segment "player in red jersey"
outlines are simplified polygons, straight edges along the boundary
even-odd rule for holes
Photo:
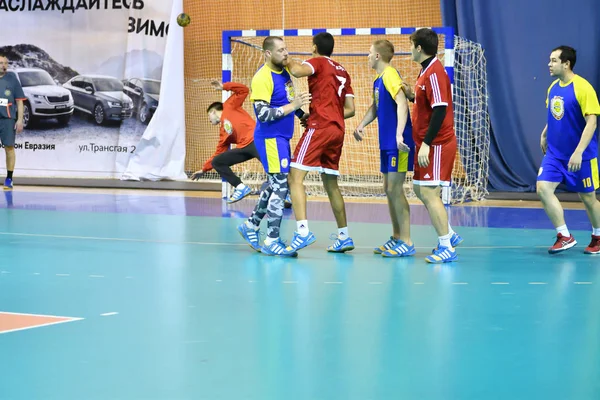
[[[326,249],[330,252],[345,252],[354,249],[353,240],[349,238],[344,200],[338,185],[339,165],[345,134],[345,119],[355,115],[354,98],[350,76],[343,66],[330,58],[334,48],[334,38],[330,33],[322,32],[313,37],[313,57],[301,63],[293,60],[287,65],[290,73],[297,78],[308,77],[309,91],[312,97],[306,128],[295,150],[292,160],[289,181],[293,209],[297,222],[297,230],[288,249],[298,250],[312,244],[316,239],[313,233],[308,229],[306,206],[306,194],[303,182],[307,172],[318,171],[321,175],[324,187],[328,195],[338,228],[338,235],[335,243]]]
[[[458,258],[454,247],[462,241],[461,237],[452,230],[448,222],[448,216],[440,195],[440,186],[451,186],[451,176],[457,149],[457,142],[454,128],[454,124],[451,83],[443,65],[437,57],[438,47],[438,36],[432,29],[424,28],[416,31],[410,36],[412,60],[421,64],[422,68],[414,90],[407,90],[407,97],[414,102],[412,115],[413,133],[417,155],[414,168],[413,185],[415,193],[426,207],[439,238],[438,246],[425,261],[432,263],[442,263],[454,261]]]

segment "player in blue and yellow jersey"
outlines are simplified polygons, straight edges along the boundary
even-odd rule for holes
[[[537,191],[546,212],[557,231],[557,241],[548,251],[552,254],[561,252],[578,244],[565,223],[563,208],[555,194],[556,187],[563,182],[569,190],[578,193],[585,206],[593,228],[591,244],[583,251],[587,254],[600,254],[600,203],[596,198],[595,192],[599,187],[598,164],[598,146],[597,117],[600,113],[600,107],[596,93],[590,83],[572,71],[576,62],[576,50],[567,46],[559,46],[551,52],[549,65],[550,74],[557,78],[549,87],[546,101],[547,111],[547,123],[541,135],[541,147],[544,155],[537,179]]]
[[[298,252],[286,250],[286,245],[281,241],[279,233],[284,207],[284,201],[288,192],[288,177],[291,156],[290,143],[294,130],[294,115],[302,106],[310,103],[310,95],[306,93],[295,94],[291,77],[287,69],[288,51],[282,38],[269,36],[263,42],[265,63],[255,74],[251,83],[251,96],[257,120],[254,136],[254,142],[262,164],[267,174],[269,184],[261,192],[258,203],[249,219],[238,227],[239,232],[252,248],[268,255],[296,256]],[[266,214],[267,216],[267,236],[262,247],[259,243],[259,225]]]
[[[414,163],[408,159],[414,157],[414,143],[412,137],[412,126],[408,112],[408,103],[402,88],[402,80],[398,71],[389,64],[395,52],[393,44],[387,40],[376,40],[370,48],[368,58],[369,66],[375,70],[377,74],[373,86],[373,103],[354,132],[355,139],[359,141],[363,139],[365,127],[377,118],[379,130],[380,170],[384,177],[383,185],[387,198],[393,230],[393,234],[388,241],[381,246],[374,249],[374,253],[393,256],[407,256],[415,254],[415,249],[410,237],[410,210],[403,186],[408,169]]]

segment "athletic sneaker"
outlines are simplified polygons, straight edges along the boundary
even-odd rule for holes
[[[259,242],[260,229],[252,229],[247,226],[246,221],[237,227],[237,229],[240,234],[248,244],[251,247],[256,251],[260,252],[261,248]]]
[[[332,235],[332,240],[335,239],[335,241],[333,245],[327,247],[327,251],[329,252],[342,253],[353,250],[355,247],[352,239],[349,237],[343,240],[339,239],[336,235]]]
[[[450,242],[451,246],[454,248],[460,245],[464,240],[460,235],[455,232],[454,232],[451,237]],[[437,247],[431,251],[435,251],[439,246],[439,241],[438,243],[438,247]]]
[[[268,246],[264,243],[260,250],[264,254],[271,256],[296,257],[299,255],[295,250],[288,250],[289,248],[280,238],[268,245]]]
[[[284,208],[290,208],[292,207],[292,203],[289,191],[288,192],[284,201]]]
[[[598,236],[592,235],[590,244],[585,248],[584,253],[587,254],[600,254],[600,236]]]
[[[434,250],[432,254],[426,257],[425,260],[430,263],[443,263],[452,262],[457,260],[457,254],[455,250],[450,250],[448,247],[438,246],[438,248]]]
[[[398,240],[393,248],[385,251],[382,254],[383,257],[403,257],[415,255],[416,251],[414,245],[409,245],[401,240]]]
[[[12,190],[13,188],[13,183],[11,178],[6,178],[4,184],[4,190]]]
[[[237,202],[241,200],[245,197],[251,194],[252,190],[249,186],[244,186],[244,188],[240,189],[235,189],[233,194],[232,195],[227,201],[228,204],[231,204]]]
[[[298,232],[294,232],[294,235],[290,245],[285,249],[291,251],[297,251],[304,248],[308,246],[316,241],[315,235],[311,232],[306,236],[300,236]]]
[[[557,233],[557,239],[553,246],[548,249],[549,254],[556,254],[574,247],[577,243],[572,234],[568,237],[563,236],[561,233]]]
[[[382,245],[373,249],[374,254],[381,254],[386,251],[392,249],[395,245],[399,241],[392,236],[391,236],[389,240],[387,241]]]

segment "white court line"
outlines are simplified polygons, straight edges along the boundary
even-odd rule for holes
[[[119,313],[117,312],[110,312],[106,313],[100,314],[100,316],[109,316],[116,315]]]
[[[574,284],[579,285],[590,285],[593,283],[591,282],[574,282]]]
[[[426,283],[422,282],[414,282],[414,285],[423,285]]]
[[[508,285],[511,283],[507,282],[491,282],[491,285]]]
[[[249,279],[248,283],[255,283],[258,281],[250,280]]]
[[[546,282],[530,282],[527,284],[532,285],[545,285],[548,283]]]
[[[0,232],[0,235],[13,236],[35,237],[39,237],[63,239],[88,240],[107,241],[133,242],[144,243],[175,244],[183,244],[207,246],[247,246],[247,243],[235,243],[213,242],[181,241],[153,240],[146,239],[124,238],[100,237],[88,236],[66,235],[44,234],[25,233],[13,232]],[[538,248],[545,248],[548,246],[462,246],[461,244],[460,249],[509,249]],[[416,249],[431,249],[432,245],[428,246],[415,246]],[[359,249],[372,249],[372,246],[355,246]]]
[[[332,282],[323,282],[326,284],[341,284],[344,282],[334,281]]]
[[[468,285],[468,282],[452,282],[453,285]]]
[[[0,271],[0,274],[10,274],[10,272],[8,271]]]
[[[106,276],[100,275],[89,275],[90,278],[103,278]]]
[[[70,274],[54,274],[57,276],[66,277],[70,276]]]

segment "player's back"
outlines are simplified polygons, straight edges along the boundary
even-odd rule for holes
[[[308,77],[309,91],[312,97],[310,108],[310,115],[308,121],[308,127],[320,129],[325,128],[331,125],[337,125],[341,130],[345,130],[344,115],[344,105],[346,97],[354,95],[351,86],[351,80],[349,74],[341,64],[327,57],[316,57],[306,61],[313,69],[314,73]]]

